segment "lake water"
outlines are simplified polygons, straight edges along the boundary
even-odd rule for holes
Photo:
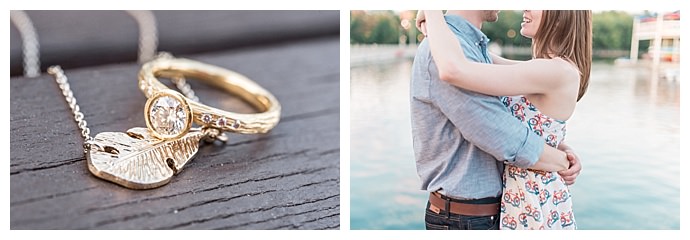
[[[582,160],[583,170],[571,189],[577,222],[580,229],[680,229],[680,223],[680,123],[680,101],[679,82],[663,80],[652,81],[649,69],[632,69],[604,63],[598,63],[593,66],[590,85],[587,93],[579,103],[573,116],[568,123],[568,133],[566,140],[575,150]],[[424,208],[428,195],[419,189],[420,183],[415,167],[410,126],[409,83],[412,61],[399,62],[353,67],[351,71],[351,214],[351,229],[424,229]]]

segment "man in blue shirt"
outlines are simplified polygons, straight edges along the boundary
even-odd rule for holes
[[[546,145],[545,141],[518,121],[501,102],[498,97],[485,95],[461,89],[440,80],[436,66],[431,56],[428,41],[424,40],[420,43],[414,60],[411,84],[411,103],[413,143],[418,174],[422,181],[422,189],[431,193],[427,204],[425,221],[427,229],[498,229],[500,202],[504,164],[510,164],[523,168],[537,169],[545,163],[569,166],[564,152]],[[492,63],[487,47],[488,39],[480,30],[482,23],[496,21],[498,11],[474,11],[448,10],[445,17],[449,26],[459,39],[467,58],[477,62]],[[580,170],[579,159],[571,159],[571,169],[561,173],[568,183],[572,183]],[[422,16],[418,21],[418,27],[422,22]],[[567,146],[558,147],[565,150]]]

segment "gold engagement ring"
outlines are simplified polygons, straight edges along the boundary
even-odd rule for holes
[[[165,185],[195,156],[199,148],[199,141],[203,139],[226,141],[225,131],[245,134],[264,133],[270,130],[279,122],[281,107],[276,98],[269,92],[244,76],[229,70],[187,59],[175,58],[164,54],[142,66],[139,75],[139,86],[148,99],[144,111],[147,128],[136,127],[124,132],[102,132],[92,137],[65,75],[59,66],[50,67],[48,71],[55,79],[71,109],[84,140],[84,150],[89,171],[98,177],[132,189],[150,189]],[[180,76],[199,79],[239,96],[261,112],[253,114],[242,114],[225,111],[207,106],[197,101],[188,85],[177,86],[193,100],[178,92],[169,89],[159,81],[156,77],[167,77],[184,81]],[[191,128],[194,121],[202,127]]]
[[[148,128],[158,137],[165,139],[173,139],[184,135],[191,127],[192,120],[204,128],[216,129],[220,132],[232,132],[246,134],[265,133],[271,129],[279,122],[281,107],[276,98],[269,92],[248,78],[235,72],[219,67],[187,59],[164,56],[153,60],[143,65],[139,73],[139,87],[148,99],[145,109],[145,117]],[[159,81],[158,77],[174,78],[180,76],[197,79],[236,95],[249,103],[260,112],[247,114],[226,111],[211,107],[188,98],[181,94],[171,90]]]

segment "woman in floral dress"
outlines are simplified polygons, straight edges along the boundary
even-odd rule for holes
[[[592,38],[591,21],[591,10],[525,10],[520,34],[532,39],[532,59],[527,61],[514,61],[491,55],[494,64],[485,64],[473,62],[466,59],[457,39],[446,25],[441,11],[425,11],[426,27],[432,53],[438,68],[441,79],[456,86],[488,95],[500,96],[505,106],[530,129],[544,138],[547,144],[555,147],[563,141],[566,131],[566,121],[573,113],[577,102],[581,99],[587,89],[591,67]],[[503,176],[504,184],[501,206],[501,229],[575,229],[576,225],[572,207],[572,198],[565,181],[555,172],[545,172],[506,165]]]

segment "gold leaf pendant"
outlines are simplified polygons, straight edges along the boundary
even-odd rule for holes
[[[191,129],[181,137],[170,140],[164,140],[153,136],[150,130],[146,128],[131,128],[126,133],[116,132],[105,132],[97,134],[92,142],[93,146],[87,153],[88,167],[91,173],[98,177],[132,189],[147,189],[159,187],[168,183],[172,178],[178,172],[192,159],[199,149],[199,141],[207,136],[201,129]]]

